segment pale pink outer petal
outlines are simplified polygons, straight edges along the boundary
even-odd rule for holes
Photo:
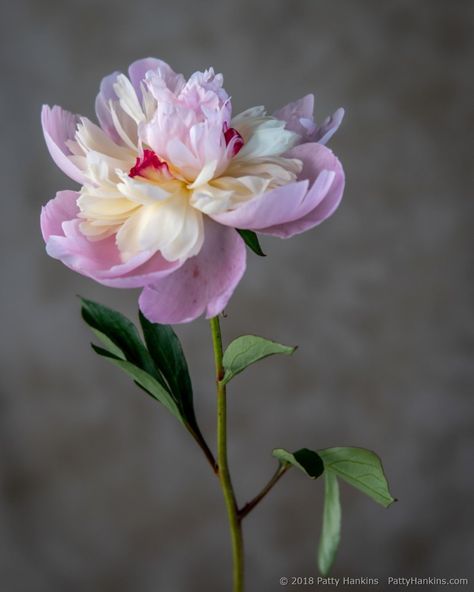
[[[221,224],[235,228],[255,230],[283,223],[296,218],[307,193],[309,184],[307,180],[302,180],[272,190],[256,196],[233,210],[213,215],[213,219]]]
[[[314,131],[316,127],[313,121],[314,99],[314,94],[309,94],[288,104],[276,111],[273,115],[276,118],[286,122],[286,129],[295,132],[305,138]]]
[[[320,125],[322,126],[318,126],[314,132],[310,137],[309,140],[313,142],[317,142],[324,145],[328,142],[335,133],[341,124],[344,117],[345,111],[343,108],[339,108]]]
[[[316,143],[308,143],[294,147],[286,156],[300,159],[303,163],[303,168],[299,176],[301,180],[275,189],[255,197],[231,211],[217,214],[212,216],[215,221],[235,228],[252,230],[285,238],[304,231],[318,224],[331,215],[337,207],[342,197],[344,185],[344,174],[340,162],[328,148]]]
[[[202,249],[198,255],[189,259],[179,270],[147,287],[142,292],[139,299],[140,309],[150,321],[166,324],[172,324],[190,322],[204,313],[207,319],[217,315],[224,309],[246,269],[246,249],[243,241],[235,229],[219,225],[206,217],[205,224],[205,241]]]
[[[47,105],[43,105],[41,115],[41,120],[43,132],[47,146],[51,156],[58,167],[67,175],[75,181],[81,184],[86,183],[86,178],[83,173],[68,157],[72,153],[67,146],[66,141],[74,139],[77,125],[79,117],[67,111],[56,105],[51,108]]]
[[[300,174],[300,178],[307,178],[312,184],[299,211],[299,216],[283,224],[274,225],[259,229],[260,233],[286,238],[306,231],[319,224],[332,215],[337,208],[342,198],[345,182],[345,176],[341,163],[333,153],[326,147],[316,143],[309,143],[294,147],[287,156],[300,159],[303,163],[303,168]],[[322,177],[327,178],[321,182]]]
[[[156,58],[148,57],[134,62],[130,65],[128,71],[130,80],[140,99],[142,95],[140,86],[142,81],[144,81],[148,71],[153,71],[160,70],[168,88],[174,90],[178,82],[182,80],[182,75],[175,73],[173,69],[165,62]]]
[[[98,241],[89,241],[80,231],[79,227],[80,221],[77,217],[78,209],[76,203],[79,193],[71,191],[61,191],[41,209],[41,228],[47,252],[52,257],[58,259],[71,269],[107,286],[122,288],[142,287],[172,272],[180,266],[181,262],[168,262],[158,253],[143,252],[125,263],[121,261],[119,252],[116,246],[114,236]]]
[[[45,242],[52,236],[59,236],[63,235],[62,225],[63,221],[71,220],[76,217],[78,209],[77,204],[78,192],[69,190],[65,190],[57,193],[55,198],[49,201],[41,210],[40,223],[42,235]]]
[[[286,129],[298,133],[301,137],[301,143],[316,142],[325,145],[330,139],[341,125],[345,112],[343,108],[337,109],[331,116],[327,117],[321,125],[316,125],[313,118],[314,102],[314,95],[309,94],[299,99],[290,103],[274,112],[273,116],[286,122]]]
[[[120,137],[117,131],[110,112],[109,105],[109,101],[117,101],[118,99],[113,86],[121,72],[116,71],[103,78],[100,85],[100,89],[95,102],[95,109],[97,117],[101,127],[113,141],[119,145],[123,145],[123,141]]]

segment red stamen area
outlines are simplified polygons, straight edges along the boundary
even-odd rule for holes
[[[137,176],[147,177],[154,172],[169,173],[169,169],[167,163],[161,160],[155,152],[149,149],[144,149],[143,155],[136,158],[135,165],[130,170],[129,177],[133,178]]]
[[[243,138],[239,132],[234,128],[229,128],[225,123],[223,132],[226,143],[226,147],[233,141],[232,148],[232,156],[234,156],[240,151],[244,144]]]

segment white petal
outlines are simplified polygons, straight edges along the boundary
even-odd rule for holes
[[[86,154],[91,151],[97,152],[114,158],[120,160],[128,159],[130,156],[130,151],[122,146],[115,144],[105,132],[99,127],[86,118],[82,118],[78,126],[75,138],[80,147]]]
[[[146,85],[142,82],[140,85],[142,96],[142,100],[143,108],[145,115],[145,121],[151,120],[156,110],[156,101]]]
[[[233,117],[231,123],[231,127],[233,127],[247,119],[260,117],[265,116],[266,112],[264,106],[257,106],[248,109]]]
[[[302,162],[297,159],[291,159],[283,157],[262,157],[260,158],[241,160],[233,159],[226,171],[226,175],[237,177],[245,176],[249,175],[254,176],[258,176],[271,180],[270,187],[273,188],[294,181],[302,169]]]
[[[215,173],[217,168],[218,163],[217,159],[207,163],[200,172],[192,184],[188,185],[188,189],[193,189],[201,185],[205,184],[212,179]]]
[[[162,201],[179,192],[182,190],[182,185],[179,181],[173,180],[162,183],[155,183],[137,178],[132,178],[122,171],[118,171],[121,181],[117,186],[118,191],[130,200],[136,203],[144,205],[152,205],[158,201]]]
[[[250,159],[267,156],[278,156],[286,152],[296,144],[301,136],[285,129],[285,122],[274,119],[268,119],[264,121],[257,123],[250,132],[246,130],[244,134],[238,126],[235,128],[243,135],[245,142],[244,146],[235,157],[236,160]]]
[[[234,193],[232,189],[225,190],[209,185],[205,185],[199,187],[193,191],[190,203],[193,207],[208,215],[220,213],[230,209],[231,200]]]
[[[195,155],[191,151],[182,141],[177,138],[173,138],[166,144],[166,149],[169,160],[173,166],[179,169],[183,175],[190,179],[193,179],[200,167],[199,162]]]
[[[254,176],[243,176],[238,178],[230,177],[221,177],[204,186],[201,186],[194,191],[190,202],[194,207],[207,214],[212,215],[226,211],[233,208],[237,204],[250,199],[265,192],[269,188],[270,180],[262,177]]]
[[[174,260],[176,253],[181,257],[183,253],[192,252],[196,245],[196,229],[192,233],[188,228],[184,237],[178,238],[186,226],[192,227],[192,223],[199,224],[198,216],[191,217],[188,221],[187,211],[189,207],[187,194],[183,193],[173,196],[165,201],[142,207],[128,219],[118,232],[116,238],[118,247],[125,261],[143,251],[161,251],[164,257]],[[177,248],[173,249],[173,241],[177,241]]]
[[[117,78],[113,86],[115,93],[119,99],[120,105],[125,113],[126,113],[138,124],[145,120],[145,115],[141,106],[134,88],[128,78],[121,73]]]
[[[77,202],[81,212],[80,216],[92,220],[100,220],[104,221],[109,220],[120,222],[128,218],[134,210],[138,207],[136,203],[122,197],[110,198],[101,198],[83,190]]]
[[[132,154],[127,161],[118,159],[93,151],[89,151],[84,160],[84,165],[87,176],[95,185],[109,184],[113,183],[114,185],[118,182],[119,178],[117,175],[117,170],[129,170],[133,162]],[[72,157],[76,159],[80,157]]]
[[[161,252],[164,258],[170,261],[183,260],[198,254],[202,247],[204,240],[204,231],[203,218],[202,213],[187,204],[184,217],[183,225],[179,234],[166,246],[161,248]]]
[[[118,102],[109,101],[109,108],[112,119],[117,132],[120,137],[131,150],[138,152],[138,131],[135,122],[126,115],[122,110]]]
[[[78,225],[80,230],[90,241],[97,241],[102,240],[111,236],[118,230],[119,226],[111,226],[110,224],[104,225],[99,224],[85,220]]]

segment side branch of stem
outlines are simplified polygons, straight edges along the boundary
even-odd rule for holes
[[[243,520],[264,498],[270,491],[284,474],[291,468],[291,465],[285,464],[280,464],[278,468],[275,473],[265,487],[250,501],[245,504],[238,512],[239,520]]]

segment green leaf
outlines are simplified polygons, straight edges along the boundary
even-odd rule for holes
[[[140,311],[139,317],[148,350],[169,386],[172,395],[186,420],[190,423],[195,423],[195,417],[193,403],[193,394],[191,381],[187,364],[179,339],[173,330],[169,325],[154,324],[147,320]]]
[[[236,375],[244,370],[245,368],[261,359],[265,358],[271,355],[280,354],[291,355],[296,349],[296,347],[289,347],[257,336],[249,335],[244,335],[236,339],[229,344],[223,356],[223,364],[225,373],[221,383],[226,384]]]
[[[325,491],[323,515],[322,528],[318,551],[318,566],[319,570],[324,577],[328,574],[333,563],[340,540],[341,520],[341,509],[339,491],[339,487],[336,475],[333,471],[328,470],[324,472],[325,484]]]
[[[90,327],[92,331],[99,341],[104,345],[106,350],[108,351],[116,357],[120,359],[124,359],[124,355],[121,349],[115,345],[115,343],[103,333],[100,331],[91,327]]]
[[[167,383],[170,393],[178,408],[183,423],[207,456],[211,463],[215,462],[198,424],[194,410],[192,385],[185,356],[178,338],[171,326],[152,323],[139,311],[139,317],[147,347],[154,361]]]
[[[315,479],[321,475],[324,471],[324,465],[322,460],[318,453],[305,448],[304,448],[291,453],[283,449],[274,449],[272,453],[282,464],[290,464],[298,468],[310,478]]]
[[[164,385],[162,379],[153,362],[152,358],[143,344],[136,328],[134,324],[122,314],[97,303],[82,298],[82,316],[84,320],[92,329],[109,351],[117,356],[117,348],[129,362],[153,376]]]
[[[237,231],[243,239],[245,243],[253,252],[259,256],[264,257],[267,255],[262,251],[257,234],[251,230],[237,229]]]
[[[107,358],[112,363],[120,368],[133,378],[136,383],[155,399],[162,403],[178,420],[182,422],[182,417],[176,403],[170,394],[155,378],[145,371],[126,360],[117,357],[107,350],[92,344],[93,349],[97,354]]]
[[[380,459],[375,453],[367,449],[351,447],[337,447],[317,451],[324,463],[325,469],[331,471],[351,485],[364,493],[386,508],[396,500],[390,494],[387,482]]]

